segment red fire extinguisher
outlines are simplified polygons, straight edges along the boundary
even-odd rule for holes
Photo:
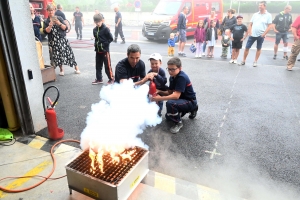
[[[58,129],[57,118],[56,113],[54,108],[59,98],[60,92],[59,94],[59,89],[55,86],[49,86],[45,91],[43,95],[43,106],[47,123],[48,129],[48,134],[50,139],[55,140],[61,139],[64,135],[64,133],[63,129],[59,128]],[[45,93],[51,88],[55,88],[57,91],[57,96],[54,102],[53,103],[49,97],[47,98],[50,104],[50,106],[47,106],[47,110],[46,108]]]
[[[152,97],[152,96],[155,97],[157,95],[156,90],[156,85],[154,81],[152,80],[150,80],[149,89],[149,96]]]

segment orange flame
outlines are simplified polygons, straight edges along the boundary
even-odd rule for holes
[[[90,172],[94,174],[95,172],[96,174],[97,166],[102,174],[104,171],[104,163],[103,156],[105,155],[109,155],[113,164],[117,164],[121,162],[121,161],[125,163],[126,159],[132,160],[132,154],[137,150],[133,149],[127,150],[123,147],[119,146],[113,146],[105,145],[96,147],[91,141],[90,143],[89,156],[91,160],[91,165]]]

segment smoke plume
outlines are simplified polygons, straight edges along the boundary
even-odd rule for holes
[[[102,87],[100,94],[101,102],[91,105],[91,111],[88,115],[86,121],[87,126],[83,131],[81,135],[81,147],[84,151],[89,148],[90,141],[99,146],[113,145],[125,147],[126,148],[134,146],[138,146],[147,148],[141,140],[142,139],[135,137],[139,134],[148,126],[154,126],[160,123],[161,119],[157,114],[159,108],[155,102],[149,102],[147,96],[149,89],[148,85],[143,85],[139,87],[135,88],[131,79],[120,84],[115,84]]]

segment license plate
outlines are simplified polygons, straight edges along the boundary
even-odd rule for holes
[[[153,37],[154,33],[150,32],[146,33],[149,35],[152,35]]]

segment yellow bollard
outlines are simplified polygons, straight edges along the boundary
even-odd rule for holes
[[[0,46],[0,91],[3,103],[6,116],[8,124],[8,129],[11,131],[15,131],[19,129],[20,127],[18,118],[16,112],[12,95],[11,88],[7,75],[7,71],[6,66],[4,60],[3,53],[1,45]]]

